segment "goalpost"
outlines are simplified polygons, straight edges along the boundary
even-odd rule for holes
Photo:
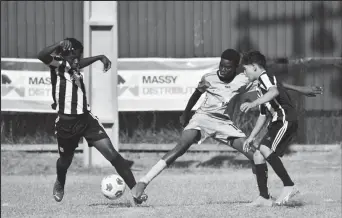
[[[84,73],[88,100],[92,111],[100,120],[110,137],[115,149],[119,149],[119,142],[118,138],[119,134],[117,92],[117,64],[118,52],[117,1],[84,1],[84,31],[84,57],[94,56],[102,54],[106,55],[111,60],[112,64],[111,69],[107,73],[103,73],[103,64],[100,62],[96,62],[92,65],[84,69]],[[109,165],[109,163],[96,149],[88,147],[86,140],[83,140],[83,147],[84,165],[88,167],[94,165]]]

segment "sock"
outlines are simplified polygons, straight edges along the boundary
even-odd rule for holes
[[[57,175],[57,180],[61,183],[62,187],[64,187],[66,179],[67,169],[65,169],[65,166],[63,166],[59,158],[56,163]]]
[[[255,177],[256,181],[257,180],[256,173],[256,166],[253,162],[252,164],[252,172]],[[266,162],[264,166],[267,178],[268,178],[268,168]]]
[[[279,177],[282,181],[285,187],[286,186],[293,186],[294,184],[287,172],[282,162],[278,156],[274,153],[273,153],[266,158],[267,162],[270,164],[275,172]]]
[[[129,188],[131,189],[136,185],[136,181],[132,172],[126,160],[119,154],[117,156],[111,163],[115,168],[117,172],[123,179]]]
[[[140,182],[142,182],[146,184],[148,184],[159,174],[167,167],[166,161],[162,159],[158,161],[145,176],[140,179]]]
[[[254,162],[252,162],[252,172],[255,176],[256,174],[256,164],[255,166]],[[267,173],[268,172],[268,168],[266,163],[265,165],[265,169]]]
[[[267,184],[267,177],[268,179],[267,172],[268,172],[267,168],[267,164],[265,163],[261,164],[256,164],[255,166],[256,170],[256,174],[258,186],[260,194],[260,196],[265,197],[263,198],[269,199],[269,196]]]

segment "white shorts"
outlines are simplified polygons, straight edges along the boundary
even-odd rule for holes
[[[198,142],[199,144],[209,137],[211,137],[221,142],[225,143],[229,143],[229,138],[242,138],[247,136],[240,130],[240,129],[235,126],[231,120],[227,119],[217,118],[201,113],[195,113],[189,123],[184,129],[184,130],[195,129],[201,131],[201,140]]]

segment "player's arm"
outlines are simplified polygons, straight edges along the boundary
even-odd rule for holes
[[[108,71],[111,67],[111,61],[104,55],[99,55],[97,56],[90,57],[84,58],[82,58],[79,63],[80,69],[84,68],[92,64],[97,61],[101,61],[103,63],[104,67],[104,72]]]
[[[185,113],[189,113],[196,104],[203,93],[201,92],[197,89],[196,89],[190,98],[184,111]]]
[[[50,46],[46,47],[38,53],[37,58],[45,64],[51,66],[58,66],[59,63],[58,62],[54,60],[53,56],[51,54],[58,49],[62,48],[63,49],[69,49],[71,46],[71,42],[67,40],[63,40],[63,41],[58,42]]]
[[[187,104],[185,109],[182,114],[180,118],[180,122],[184,127],[189,121],[190,117],[190,113],[192,109],[196,104],[203,93],[196,89],[190,98]]]
[[[264,125],[266,121],[266,116],[261,114],[260,114],[255,125],[255,126],[252,131],[249,137],[250,138],[254,140],[255,138],[258,134]]]
[[[259,106],[260,110],[260,114],[252,131],[250,135],[245,141],[243,146],[243,150],[247,152],[248,152],[252,143],[257,135],[258,135],[265,123],[267,118],[266,117],[266,107],[263,105],[261,105]]]
[[[279,91],[278,91],[276,78],[267,74],[262,74],[258,79],[260,84],[263,88],[267,90],[267,91],[264,95],[252,102],[248,103],[244,103],[240,106],[240,110],[243,112],[248,112],[250,109],[258,106],[268,102],[270,101],[279,95]]]
[[[253,103],[254,107],[256,107],[262,104],[266,103],[270,101],[279,95],[279,92],[277,87],[270,87],[268,91],[262,96],[261,97],[256,99]]]
[[[206,90],[209,86],[208,82],[206,81],[205,76],[203,76],[197,87],[192,95],[189,100],[183,113],[180,118],[180,123],[184,126],[188,123],[190,115],[190,113],[192,109],[196,104],[201,96]]]
[[[209,82],[207,81],[205,76],[203,76],[198,84],[197,88],[196,89],[190,98],[186,107],[184,111],[185,112],[189,113],[196,104],[199,99],[204,92],[206,92],[206,91],[209,86]]]
[[[279,95],[279,91],[278,91],[277,87],[270,87],[268,91],[262,97],[258,98],[254,101],[252,102],[248,102],[244,103],[240,106],[240,110],[243,112],[247,112],[252,108],[259,106],[270,101]]]
[[[318,86],[298,86],[285,83],[282,83],[283,87],[289,90],[295,91],[299,93],[303,94],[309,97],[315,97],[316,95],[323,94],[323,88]]]

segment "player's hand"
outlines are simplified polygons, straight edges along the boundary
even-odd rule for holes
[[[251,148],[251,146],[254,140],[252,138],[248,137],[245,141],[243,145],[243,150],[244,152],[248,152]]]
[[[180,116],[179,120],[180,118],[180,122],[183,127],[184,127],[188,124],[189,120],[189,114],[186,112],[182,112],[184,113]]]
[[[51,108],[54,110],[56,110],[57,106],[56,102],[55,104],[54,102],[52,105],[51,103]]]
[[[301,92],[308,97],[316,97],[316,95],[319,95],[323,94],[323,88],[318,86],[306,86],[301,89]]]
[[[102,64],[103,62],[104,67],[103,72],[107,72],[111,67],[111,62],[104,54],[102,58],[101,59]]]
[[[59,44],[63,51],[70,50],[72,47],[72,43],[68,40],[62,40]]]
[[[240,106],[240,110],[245,113],[246,113],[250,110],[256,106],[255,103],[251,102],[246,102],[244,103]]]

